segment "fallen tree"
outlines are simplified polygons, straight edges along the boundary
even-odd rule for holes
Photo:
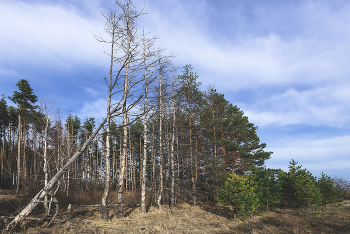
[[[96,129],[90,137],[83,145],[82,147],[77,150],[77,151],[69,160],[56,174],[47,184],[44,188],[37,193],[37,194],[23,210],[16,216],[14,218],[9,224],[6,228],[6,230],[8,230],[12,229],[18,224],[26,218],[39,203],[42,203],[44,198],[48,195],[52,195],[54,186],[59,180],[69,167],[74,163],[76,159],[78,159],[96,136],[101,129],[105,124],[107,120],[107,118],[106,117]],[[117,108],[113,110],[112,114],[116,113],[120,108]]]

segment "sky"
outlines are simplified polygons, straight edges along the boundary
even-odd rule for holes
[[[293,159],[316,176],[323,172],[329,175],[350,179],[350,6],[350,0],[295,0],[291,1],[269,0],[151,0],[134,0],[136,7],[148,13],[140,18],[137,25],[158,38],[157,45],[177,54],[173,60],[176,66],[182,67],[190,63],[198,76],[203,92],[208,85],[213,85],[231,103],[241,108],[252,123],[258,126],[258,135],[261,141],[267,144],[266,150],[275,152],[266,163],[267,167],[288,170],[288,163]],[[109,8],[116,9],[113,0],[0,0],[0,93],[10,97],[17,88],[16,83],[21,79],[27,79],[39,99],[53,99],[63,117],[70,111],[81,118],[95,117],[98,123],[106,113],[107,88],[103,78],[108,76],[109,68],[108,56],[100,52],[106,47],[95,39],[94,35],[104,36],[104,19],[101,13],[107,13]]]

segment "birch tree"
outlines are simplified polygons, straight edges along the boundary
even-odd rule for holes
[[[148,105],[148,91],[149,83],[153,80],[149,78],[148,69],[154,66],[155,61],[148,61],[153,57],[154,57],[156,52],[153,48],[153,43],[154,45],[155,38],[147,39],[143,29],[143,36],[142,40],[143,52],[142,57],[143,61],[144,77],[144,107],[143,128],[143,138],[144,142],[143,147],[142,173],[141,184],[141,212],[146,213],[146,184],[147,150],[147,143],[148,139],[147,135],[148,131],[147,132],[148,126],[147,124],[148,120],[148,112],[150,108]]]
[[[159,163],[160,173],[159,171],[160,177],[160,185],[158,197],[157,202],[160,211],[161,209],[162,211],[162,204],[161,204],[163,189],[164,184],[163,179],[163,149],[162,130],[162,121],[163,117],[162,106],[162,97],[163,99],[162,92],[162,79],[160,58],[159,61]]]
[[[49,159],[47,153],[48,155],[47,149],[48,151],[48,131],[51,115],[52,107],[53,109],[52,99],[47,100],[44,99],[40,101],[40,111],[44,116],[44,147],[43,158],[44,162],[43,169],[45,178],[44,181],[44,185],[46,186],[48,182],[49,176]],[[44,201],[44,205],[46,212],[47,216],[49,213],[48,196],[45,196]]]

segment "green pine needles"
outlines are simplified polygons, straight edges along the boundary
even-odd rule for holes
[[[280,174],[281,188],[281,199],[282,203],[286,204],[290,207],[301,208],[308,208],[314,204],[318,205],[321,204],[322,196],[320,191],[317,185],[317,181],[316,177],[313,177],[311,173],[307,169],[302,169],[301,165],[298,166],[296,161],[292,160],[289,166],[289,172],[283,172]]]
[[[330,177],[322,173],[320,178],[315,177],[306,169],[299,165],[297,161],[291,160],[289,167],[289,171],[285,172],[281,170],[252,167],[248,176],[240,176],[234,173],[227,179],[225,184],[219,191],[219,197],[217,200],[222,204],[233,206],[235,218],[237,214],[243,220],[253,213],[257,213],[275,208],[278,205],[291,208],[295,208],[304,213],[310,213],[312,207],[312,214],[316,210],[321,207],[325,210],[327,204],[332,204],[343,201],[344,196],[335,185],[334,180]]]
[[[225,184],[221,189],[219,193],[219,197],[218,200],[220,203],[233,206],[235,217],[237,213],[242,219],[246,218],[251,214],[258,208],[259,204],[259,199],[256,193],[255,194],[255,189],[251,181],[247,177],[243,177],[239,176],[232,172],[231,177],[232,178],[228,178]]]

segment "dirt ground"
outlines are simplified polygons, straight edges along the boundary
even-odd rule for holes
[[[317,216],[298,215],[298,211],[287,209],[277,209],[273,212],[265,213],[260,216],[255,216],[243,222],[238,219],[233,219],[233,212],[229,207],[220,205],[214,205],[210,203],[200,203],[196,208],[185,203],[179,204],[171,211],[168,206],[163,206],[163,210],[159,211],[157,207],[149,207],[147,214],[141,214],[139,205],[133,206],[130,205],[125,208],[125,216],[122,220],[116,218],[117,207],[113,205],[110,209],[111,220],[108,223],[101,220],[100,208],[98,206],[84,205],[73,205],[73,211],[69,214],[66,207],[61,207],[56,222],[49,227],[47,225],[52,216],[48,217],[43,215],[42,209],[37,209],[31,216],[42,220],[27,220],[20,224],[13,232],[20,233],[44,234],[45,233],[94,233],[92,234],[102,233],[106,234],[111,233],[319,233],[350,233],[350,199],[336,206],[329,206],[325,212],[321,212]],[[28,200],[24,195],[18,199],[14,199],[12,191],[0,190],[0,233],[9,233],[3,229],[10,219],[7,221],[4,216],[9,216],[14,214],[13,212],[24,206]]]

